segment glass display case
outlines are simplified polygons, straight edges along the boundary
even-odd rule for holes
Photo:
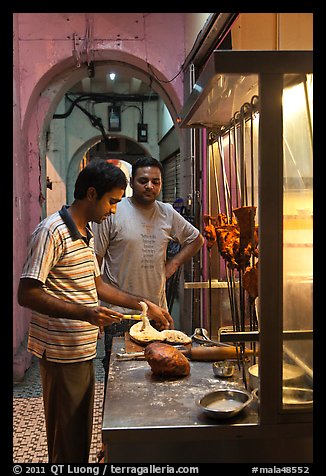
[[[221,341],[237,343],[242,350],[248,346],[257,350],[258,356],[250,363],[258,367],[259,416],[261,425],[302,423],[303,434],[312,436],[313,382],[313,313],[312,294],[313,272],[313,204],[312,93],[312,51],[224,51],[218,50],[213,53],[196,82],[180,116],[180,127],[207,129],[208,144],[207,185],[206,189],[207,209],[203,217],[203,231],[207,227],[207,238],[206,266],[210,271],[210,288],[225,289],[224,296],[228,304],[223,307],[212,291],[206,311],[212,313],[212,304],[220,307],[212,329]],[[225,239],[226,231],[230,237],[233,232],[238,234],[237,247]],[[241,232],[247,225],[242,212],[246,213],[250,233]],[[215,229],[216,239],[208,233],[211,225]]]

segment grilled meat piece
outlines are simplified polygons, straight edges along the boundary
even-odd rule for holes
[[[254,221],[256,213],[256,207],[247,206],[243,207],[235,208],[233,211],[236,217],[237,221],[240,231],[240,244],[238,256],[236,258],[237,263],[239,268],[244,269],[249,265],[249,260],[252,254],[256,254],[254,252],[257,247],[258,243],[258,232],[257,235],[257,243],[255,237],[255,226]]]
[[[216,241],[217,239],[215,226],[216,228],[217,224],[216,218],[210,215],[206,214],[204,214],[203,219],[204,223],[204,227],[203,234],[207,241],[206,242],[207,248],[210,250]]]
[[[254,227],[254,221],[256,213],[256,207],[246,206],[233,209],[233,212],[236,217],[239,228],[240,228],[241,240],[251,240],[252,238]]]
[[[224,213],[219,213],[216,218],[209,215],[204,215],[204,224],[205,222],[204,235],[207,240],[207,246],[209,250],[212,246],[216,240],[221,256],[229,263],[228,266],[230,267],[244,270],[249,264],[250,257],[253,255],[258,257],[258,228],[254,223],[256,212],[256,207],[247,206],[233,209],[234,216],[230,221]],[[213,229],[214,227],[216,236],[215,237]]]
[[[212,221],[215,221],[215,218],[209,215],[204,215],[203,220],[204,218],[204,230],[203,234],[206,239],[206,243],[207,249],[209,249],[210,250],[216,241],[216,234],[215,227]]]
[[[216,218],[215,221],[217,224],[217,226],[221,226],[226,225],[229,223],[228,219],[226,215],[222,213],[219,213]],[[233,220],[230,221],[233,222]]]
[[[215,227],[211,224],[204,226],[204,230],[203,232],[204,236],[206,239],[207,240],[206,243],[208,249],[211,249],[214,244],[215,243],[217,238],[216,235]]]
[[[251,266],[247,267],[243,275],[243,286],[244,288],[248,293],[251,298],[254,299],[259,296],[258,295],[258,262],[253,266]]]
[[[254,230],[254,244],[253,251],[252,251],[254,256],[257,257],[259,256],[258,243],[258,225],[255,225]]]
[[[217,242],[219,251],[222,257],[232,265],[235,267],[237,266],[236,257],[238,254],[240,242],[240,233],[236,225],[232,224],[227,225],[216,227],[217,237]]]

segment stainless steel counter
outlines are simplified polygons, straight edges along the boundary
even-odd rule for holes
[[[226,420],[214,420],[205,415],[196,404],[196,400],[210,391],[228,386],[235,388],[244,388],[239,373],[228,379],[220,379],[214,376],[211,362],[191,362],[190,376],[182,378],[163,378],[155,377],[146,361],[118,361],[115,357],[116,352],[124,351],[124,338],[114,338],[112,350],[103,416],[103,440],[107,447],[106,460],[112,462],[172,463],[187,462],[258,462],[259,458],[266,462],[266,452],[257,458],[257,449],[260,430],[257,401],[253,402],[238,415]],[[270,434],[265,432],[265,446],[269,444],[267,440],[275,437],[273,430]],[[282,434],[278,431],[278,439],[282,440]],[[287,443],[291,451],[291,444]]]

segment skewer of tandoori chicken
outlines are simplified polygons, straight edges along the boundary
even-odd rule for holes
[[[250,265],[250,257],[253,255],[258,257],[258,227],[254,225],[254,220],[256,212],[256,207],[251,207],[240,207],[233,210],[234,216],[229,224],[226,214],[220,213],[215,217],[208,215],[204,215],[204,235],[207,241],[207,247],[210,249],[216,241],[221,256],[227,261],[230,268],[244,269]]]

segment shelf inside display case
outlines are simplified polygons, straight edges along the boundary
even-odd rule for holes
[[[266,73],[285,74],[289,78],[312,71],[312,53],[307,51],[229,51],[215,50],[207,62],[202,72],[196,82],[180,114],[180,127],[203,127],[212,128],[226,126],[235,114],[245,102],[250,103],[253,97],[259,94],[259,76]]]

